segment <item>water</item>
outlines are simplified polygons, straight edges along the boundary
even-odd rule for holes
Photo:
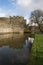
[[[30,50],[31,49],[31,44],[29,44],[28,40],[27,40],[29,36],[29,35],[24,35],[24,34],[3,34],[3,35],[0,35],[0,65],[26,65],[28,63],[28,58],[29,58]],[[27,40],[27,41],[26,40]],[[27,47],[28,46],[28,47]]]

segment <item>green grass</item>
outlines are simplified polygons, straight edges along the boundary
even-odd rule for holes
[[[29,65],[43,65],[43,34],[35,34],[35,40],[32,48],[30,57],[29,62],[30,60]]]
[[[33,50],[35,50],[35,49],[39,52],[43,52],[43,34],[36,34],[35,37],[35,41],[33,46]]]

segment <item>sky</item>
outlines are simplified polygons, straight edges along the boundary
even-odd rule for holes
[[[43,0],[0,0],[0,17],[11,16],[24,16],[24,18],[28,19],[30,17],[31,11],[34,11],[35,9],[39,9],[43,10]]]

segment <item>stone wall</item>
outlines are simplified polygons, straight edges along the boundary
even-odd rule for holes
[[[25,24],[26,20],[23,18],[25,17],[14,16],[13,17],[5,18],[0,18],[0,33],[4,33],[11,32],[18,32],[23,33],[25,28],[24,26],[26,23]]]

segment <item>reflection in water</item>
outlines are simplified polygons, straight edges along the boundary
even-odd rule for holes
[[[7,45],[14,48],[15,46],[15,48],[19,48],[23,47],[23,46],[25,39],[24,35],[18,34],[6,34],[4,35],[0,35],[0,46]]]
[[[18,34],[14,34],[14,35],[9,34],[7,35],[0,35],[0,65],[15,65],[13,64],[18,65],[23,65],[21,64],[25,65],[28,61],[28,58],[31,46],[31,43],[27,40],[24,39],[27,38],[23,35]]]

